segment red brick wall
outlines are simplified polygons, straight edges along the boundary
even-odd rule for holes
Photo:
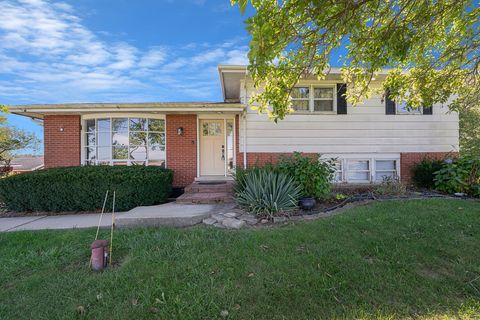
[[[173,187],[184,187],[192,183],[197,175],[197,115],[166,115],[166,141],[167,163],[167,167],[174,171],[174,176]],[[177,133],[177,128],[182,127],[184,128],[184,133],[181,137]]]
[[[80,115],[48,115],[44,117],[44,154],[45,168],[69,166],[80,166],[81,148],[81,132]]]
[[[425,159],[438,160],[436,159],[442,160],[448,158],[455,157],[459,154],[455,152],[428,152],[426,153],[419,152],[415,153],[401,153],[400,162],[400,178],[403,183],[412,183],[412,170],[415,165]]]

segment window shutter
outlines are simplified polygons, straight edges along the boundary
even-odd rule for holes
[[[386,114],[389,115],[394,115],[396,114],[396,110],[395,101],[391,100],[389,97],[389,92],[387,89],[385,98]]]
[[[426,115],[432,115],[433,113],[433,107],[431,106],[429,107],[423,107],[423,114]]]
[[[347,103],[345,95],[346,94],[346,90],[347,88],[345,83],[337,83],[337,114],[347,114]]]

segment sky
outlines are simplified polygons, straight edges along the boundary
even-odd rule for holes
[[[232,7],[229,0],[78,0],[74,1],[20,0],[0,0],[0,104],[10,105],[40,103],[90,102],[152,102],[175,101],[222,101],[217,64],[247,64],[247,57],[249,37],[243,22],[246,17],[241,15],[238,7]],[[41,139],[43,134],[42,127],[28,118],[8,114],[8,123],[35,134]]]

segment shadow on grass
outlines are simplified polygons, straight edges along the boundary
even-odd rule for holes
[[[235,319],[254,319],[403,318],[479,318],[480,312],[480,204],[456,200],[386,201],[356,208],[338,216],[269,229],[230,231],[201,227],[186,229],[133,229],[117,230],[115,234],[113,260],[119,264],[97,275],[88,271],[89,245],[94,235],[93,230],[25,232],[0,235],[0,318],[90,318],[139,319],[157,318],[172,319],[210,319],[225,316]]]

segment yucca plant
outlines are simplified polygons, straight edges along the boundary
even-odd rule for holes
[[[270,218],[279,213],[297,208],[298,200],[301,194],[301,188],[292,178],[285,174],[266,169],[257,169],[242,176],[242,188],[236,192],[236,200],[239,205],[257,216]]]

